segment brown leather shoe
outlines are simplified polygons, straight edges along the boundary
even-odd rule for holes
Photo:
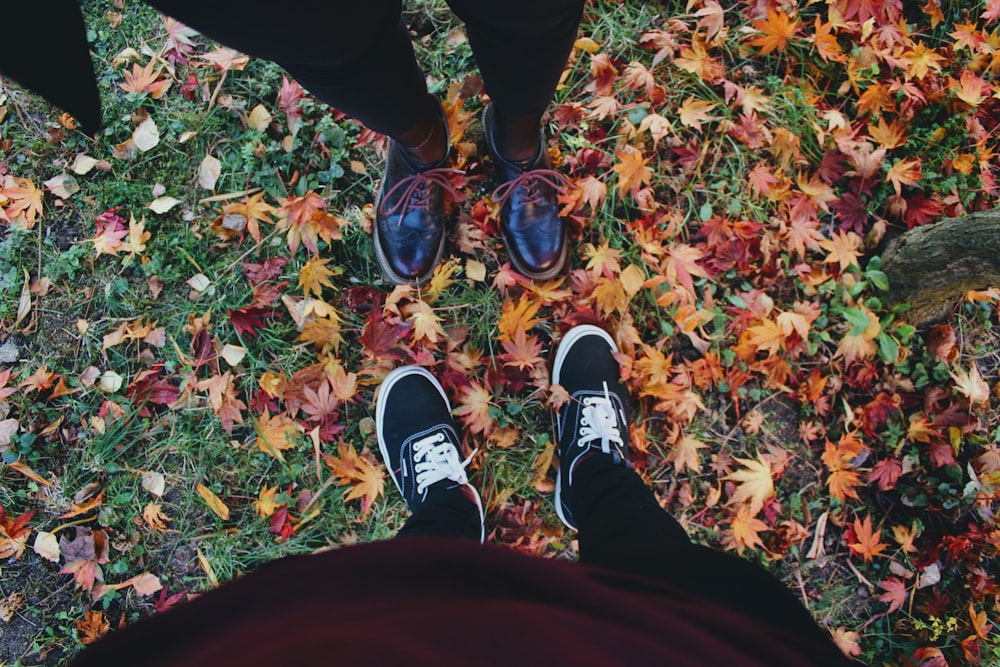
[[[395,284],[408,284],[418,287],[428,283],[444,252],[446,208],[449,201],[456,202],[464,198],[453,179],[464,174],[461,170],[447,168],[448,156],[436,163],[422,164],[412,159],[403,145],[391,139],[388,143],[384,174],[376,201],[376,220],[372,230],[377,260],[385,277]]]
[[[516,270],[534,280],[548,280],[562,273],[568,263],[568,229],[559,215],[558,194],[566,190],[567,178],[553,169],[545,147],[544,137],[539,132],[539,150],[535,159],[517,163],[508,160],[501,156],[494,143],[492,105],[484,110],[484,131],[488,148],[494,163],[494,177],[500,184],[493,193],[493,198],[500,206],[500,221],[503,240]]]

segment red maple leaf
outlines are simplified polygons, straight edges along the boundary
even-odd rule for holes
[[[239,334],[252,338],[257,336],[259,329],[265,327],[265,323],[264,318],[273,314],[273,310],[257,305],[252,305],[241,308],[228,310],[230,321]]]
[[[405,355],[405,349],[402,342],[411,327],[409,324],[392,324],[386,321],[380,308],[372,311],[369,315],[368,320],[360,337],[360,341],[369,356],[375,360],[402,359]]]
[[[846,231],[850,230],[862,235],[868,222],[868,213],[864,202],[856,194],[849,192],[844,192],[841,197],[831,202],[831,207],[840,220],[839,225],[840,229]]]
[[[128,386],[127,390],[133,401],[141,407],[139,415],[144,416],[150,416],[146,404],[168,405],[176,401],[180,394],[179,388],[169,383],[164,377],[165,370],[163,363],[158,363],[151,368],[138,373],[132,383]]]
[[[168,596],[167,587],[160,588],[158,597],[153,603],[154,610],[159,613],[172,609],[175,605],[184,600],[188,593],[188,589]]]
[[[897,458],[889,458],[882,460],[875,464],[869,476],[869,483],[877,483],[879,489],[883,491],[893,489],[902,472],[902,464]]]
[[[905,583],[897,577],[891,576],[879,583],[879,587],[887,592],[877,597],[878,601],[889,603],[889,608],[886,613],[891,613],[901,608],[908,598],[908,592]]]
[[[287,505],[282,505],[270,516],[269,523],[269,531],[274,534],[278,535],[277,542],[282,543],[287,542],[290,537],[294,535],[295,531],[295,526],[294,522],[290,520],[290,514]]]
[[[302,117],[302,111],[296,104],[305,97],[305,92],[297,82],[289,79],[283,74],[278,101],[278,108],[289,117]]]
[[[932,222],[942,214],[944,210],[944,205],[939,201],[933,198],[926,197],[922,194],[920,194],[905,199],[906,205],[903,217],[908,229],[925,225]]]
[[[280,275],[285,266],[289,263],[290,258],[286,256],[280,256],[267,259],[263,262],[259,264],[247,262],[242,265],[242,271],[247,278],[251,285],[256,285],[262,282],[268,281],[273,279]]]

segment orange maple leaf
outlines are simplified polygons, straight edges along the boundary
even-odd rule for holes
[[[786,335],[777,323],[768,318],[764,318],[756,325],[748,327],[741,336],[740,344],[749,344],[757,351],[766,351],[770,355],[779,353],[784,346]]]
[[[759,536],[758,532],[770,529],[768,525],[757,518],[748,506],[742,505],[737,510],[730,524],[730,529],[724,539],[725,546],[736,549],[740,555],[748,548],[763,547],[763,543]]]
[[[329,280],[343,272],[338,268],[331,269],[327,267],[329,260],[322,260],[317,256],[312,256],[300,270],[298,278],[298,287],[302,287],[304,296],[311,293],[318,297],[322,297],[322,290],[323,286],[333,289],[335,285]]]
[[[698,450],[709,447],[705,443],[695,438],[688,436],[684,436],[672,445],[671,449],[666,458],[667,461],[674,464],[675,474],[683,473],[686,468],[694,472],[700,472],[702,466]]]
[[[305,195],[286,198],[280,201],[279,217],[278,222],[279,229],[287,230],[287,242],[290,252],[294,255],[300,244],[304,244],[315,256],[319,251],[315,244],[318,232],[313,223],[318,214],[322,214],[326,204],[325,200],[316,193],[310,190]]]
[[[852,266],[858,266],[858,259],[862,253],[863,241],[859,235],[852,231],[845,232],[835,231],[830,239],[819,241],[818,245],[829,253],[823,263],[839,264],[840,270],[845,271]]]
[[[812,38],[817,51],[822,59],[827,62],[835,62],[842,63],[846,61],[846,57],[833,31],[833,24],[830,22],[822,22],[819,16],[816,16],[814,25],[815,29]]]
[[[904,145],[906,141],[905,130],[905,126],[895,118],[887,124],[885,120],[885,116],[880,116],[877,123],[868,125],[868,130],[871,137],[875,141],[880,145],[882,149],[892,149]],[[883,155],[879,155],[877,167],[881,166]]]
[[[708,114],[717,106],[714,103],[703,100],[698,100],[693,96],[689,96],[678,109],[678,115],[682,124],[692,128],[697,132],[701,132],[701,125],[705,122],[716,119]]]
[[[933,48],[929,49],[921,42],[909,50],[902,53],[901,59],[909,65],[906,70],[905,75],[906,80],[915,79],[922,80],[931,71],[939,72],[946,59],[938,54]]]
[[[613,166],[613,170],[618,174],[618,189],[622,195],[631,190],[636,190],[643,185],[650,183],[653,173],[651,169],[646,166],[648,161],[639,150],[631,146],[615,152],[619,162]]]
[[[868,450],[854,434],[844,434],[836,445],[828,440],[825,446],[825,450],[821,458],[830,472],[827,482],[831,495],[844,503],[848,497],[858,498],[856,489],[861,483],[860,475],[855,469],[864,455]]]
[[[489,390],[473,380],[469,387],[465,387],[461,390],[458,402],[460,406],[453,410],[453,414],[461,420],[468,428],[471,433],[481,433],[488,435],[494,430],[495,424],[490,415],[491,402],[493,397]]]
[[[728,475],[724,478],[739,483],[729,502],[734,503],[747,503],[751,515],[756,515],[767,500],[775,495],[772,474],[771,463],[760,454],[756,459],[733,458],[745,467]]]
[[[104,617],[103,612],[90,609],[85,612],[84,618],[75,620],[79,640],[82,645],[90,645],[105,635],[110,631],[110,624]]]
[[[4,177],[0,191],[0,202],[6,202],[5,207],[0,215],[0,219],[5,219],[17,225],[32,230],[38,216],[43,213],[43,191],[36,188],[30,179],[14,177],[8,174]]]
[[[153,99],[160,99],[170,86],[172,81],[159,79],[164,69],[154,69],[155,61],[151,59],[144,68],[134,63],[131,71],[122,71],[126,83],[119,84],[122,89],[131,93],[149,93]]]
[[[239,229],[243,224],[253,240],[259,243],[262,239],[259,223],[263,222],[272,223],[277,212],[275,208],[263,201],[264,191],[248,197],[243,202],[227,204],[223,207],[219,222],[221,227]]]
[[[789,40],[798,29],[799,24],[797,20],[791,22],[787,13],[767,8],[767,19],[760,19],[752,21],[753,27],[763,34],[750,40],[749,44],[760,47],[760,54],[764,55],[775,51],[780,52],[786,48]]]
[[[710,55],[703,40],[699,35],[694,34],[691,47],[681,47],[679,56],[673,59],[674,65],[697,76],[703,81],[714,82],[724,77],[726,70],[720,60]]]
[[[901,195],[901,189],[903,185],[916,185],[921,177],[922,161],[918,158],[911,160],[901,160],[892,166],[885,178],[885,182],[891,182],[897,195]]]
[[[500,342],[510,341],[515,333],[519,330],[527,332],[542,321],[536,317],[541,305],[536,301],[527,299],[523,296],[516,301],[505,300],[503,304],[501,315],[498,324],[499,338]]]
[[[384,490],[384,473],[380,467],[367,459],[365,455],[358,455],[353,446],[341,441],[338,445],[338,456],[323,454],[324,460],[335,476],[339,478],[338,486],[351,485],[351,489],[344,497],[345,502],[360,498],[362,515],[367,515],[373,502]]]
[[[208,379],[199,381],[197,386],[198,390],[209,389],[209,402],[213,411],[219,418],[227,433],[232,433],[234,424],[243,424],[242,410],[247,406],[237,397],[234,379],[230,371],[220,375],[215,375]]]
[[[591,174],[587,176],[573,181],[569,192],[564,195],[560,195],[559,201],[564,206],[560,215],[568,215],[584,206],[589,206],[592,215],[597,212],[607,196],[607,186],[600,180]]]
[[[849,542],[848,546],[852,552],[861,556],[865,562],[870,562],[890,545],[880,542],[881,534],[881,524],[877,529],[873,529],[870,513],[863,521],[856,517],[853,523],[853,542]]]
[[[413,325],[413,340],[425,340],[432,345],[437,343],[439,339],[446,338],[441,320],[430,305],[423,301],[415,301],[404,307],[403,312],[407,318],[406,322]]]
[[[504,350],[506,351],[504,365],[526,370],[530,370],[544,361],[540,355],[542,347],[536,335],[527,336],[523,329],[518,329],[512,339],[503,343]]]
[[[255,425],[257,432],[256,445],[263,452],[273,457],[283,461],[282,450],[293,448],[295,443],[289,441],[289,437],[292,433],[304,431],[303,427],[297,422],[291,419],[287,415],[279,413],[272,417],[266,407],[259,419],[255,419]]]

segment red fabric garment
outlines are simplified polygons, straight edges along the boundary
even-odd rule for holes
[[[111,634],[77,656],[76,667],[128,664],[201,666],[240,665],[402,664],[415,665],[472,664],[555,664],[578,665],[645,664],[650,659],[675,666],[812,665],[848,665],[831,642],[793,636],[774,625],[683,593],[666,584],[571,563],[531,557],[496,547],[440,538],[406,538],[343,548],[315,555],[285,559],[205,594],[179,608]],[[664,565],[684,569],[684,562]]]

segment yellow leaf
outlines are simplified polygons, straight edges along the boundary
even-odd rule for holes
[[[256,444],[261,451],[273,457],[283,461],[282,450],[291,449],[296,445],[288,440],[290,434],[304,430],[301,425],[284,414],[277,414],[272,417],[265,407],[264,413],[255,422],[257,433]]]
[[[716,104],[703,100],[699,100],[690,95],[684,102],[678,110],[679,117],[682,124],[692,128],[700,132],[702,123],[715,119],[708,113],[715,108]]]
[[[214,493],[208,488],[199,482],[196,486],[196,491],[212,512],[225,521],[229,519],[229,507]]]
[[[173,520],[162,512],[162,507],[159,503],[150,502],[145,507],[142,514],[143,518],[147,524],[154,530],[162,532],[167,528],[166,524]]]
[[[675,443],[666,457],[667,461],[674,464],[675,472],[677,474],[683,473],[686,468],[694,472],[701,472],[702,464],[697,450],[709,447],[705,443],[695,438],[688,436],[684,436]]]
[[[359,456],[353,447],[342,441],[338,445],[338,456],[324,455],[324,459],[334,475],[339,478],[339,486],[351,485],[351,490],[344,498],[345,502],[358,498],[362,498],[361,509],[363,516],[368,513],[374,500],[384,492],[384,473],[380,467],[372,463],[363,456]]]
[[[630,190],[637,189],[643,185],[649,183],[653,174],[652,170],[646,166],[648,160],[635,148],[627,145],[625,148],[615,152],[619,162],[613,166],[613,170],[618,174],[618,190],[623,195]]]
[[[990,394],[989,386],[983,379],[975,362],[972,362],[969,372],[961,369],[949,374],[955,384],[957,391],[968,399],[971,404],[985,404],[989,402]]]
[[[498,339],[502,342],[510,341],[515,333],[519,330],[527,332],[542,321],[535,317],[540,309],[540,303],[521,297],[517,301],[505,300],[502,307],[502,312],[498,324]]]
[[[343,272],[338,268],[332,270],[327,267],[328,260],[324,260],[317,256],[312,256],[300,270],[298,278],[298,287],[302,287],[304,296],[313,293],[317,298],[322,298],[322,290],[323,286],[333,289],[334,285],[329,279]]]
[[[277,485],[270,487],[262,487],[259,492],[258,499],[253,502],[254,509],[261,518],[267,518],[274,512],[278,505],[275,499],[277,491]]]
[[[413,325],[413,336],[415,340],[425,340],[433,345],[445,337],[440,318],[436,315],[432,307],[423,301],[416,301],[406,306],[403,311],[407,317],[407,321]]]
[[[269,125],[272,119],[272,114],[261,104],[257,104],[252,110],[248,118],[248,127],[259,132],[264,132]]]
[[[473,259],[469,259],[466,263],[465,272],[467,277],[472,280],[477,282],[481,282],[485,281],[487,273],[486,266],[482,263]]]
[[[736,458],[734,459],[746,467],[723,478],[740,483],[729,501],[733,503],[748,502],[751,515],[756,515],[764,505],[765,501],[775,495],[770,462],[759,454],[757,459],[748,459]]]
[[[619,278],[623,288],[630,299],[636,295],[642,287],[646,279],[641,269],[634,264],[630,264],[622,272]]]
[[[146,243],[151,237],[150,232],[145,231],[145,220],[143,216],[138,222],[130,215],[128,234],[127,240],[122,245],[122,250],[134,255],[142,254],[146,248]]]

